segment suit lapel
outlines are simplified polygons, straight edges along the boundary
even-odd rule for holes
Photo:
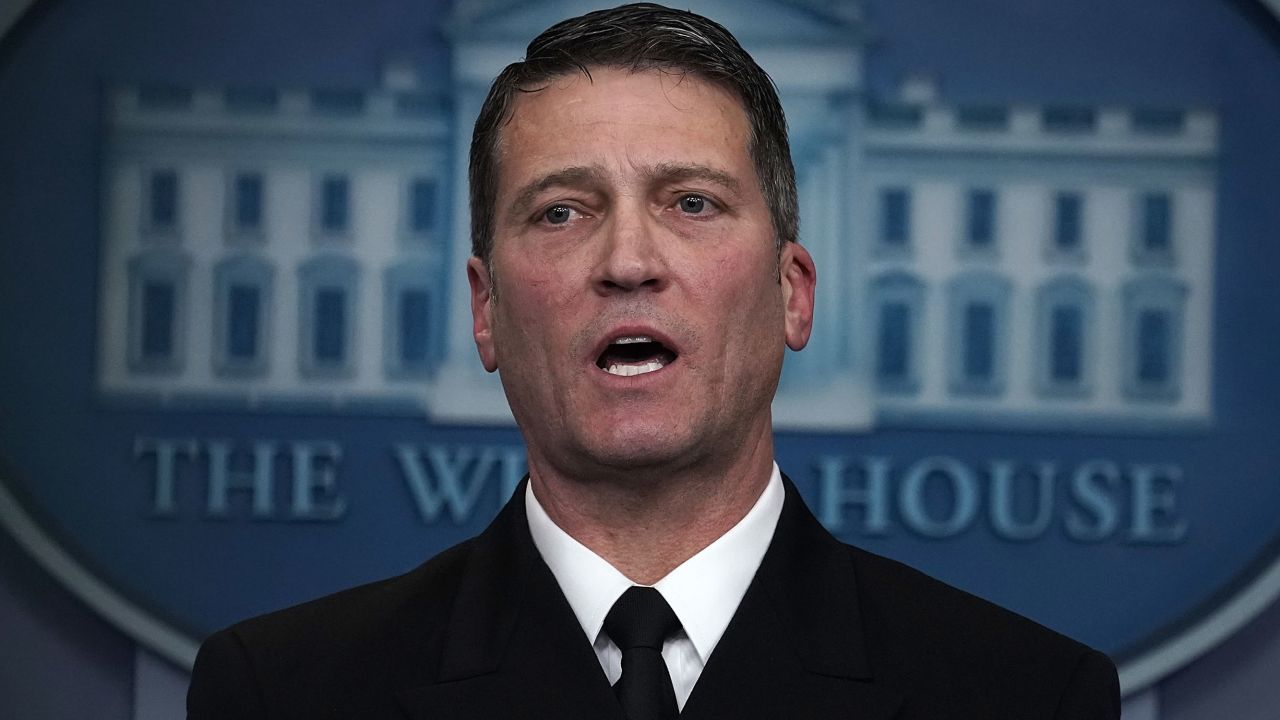
[[[790,481],[786,480],[786,499],[775,535],[756,575],[726,631],[709,660],[681,716],[683,720],[722,718],[768,718],[885,720],[894,717],[902,698],[875,683],[866,649],[853,566],[847,549],[826,532],[809,512]],[[401,708],[414,720],[430,719],[587,717],[604,720],[624,720],[621,711],[593,652],[553,576],[537,552],[528,531],[522,488],[478,540],[471,552],[445,633],[433,682],[398,693]]]
[[[549,569],[538,554],[529,534],[522,485],[494,522],[478,539],[468,561],[445,633],[435,682],[399,693],[400,704],[410,718],[516,718],[585,717],[622,720],[621,711],[595,655]]]
[[[902,701],[898,695],[875,684],[865,642],[854,570],[848,550],[831,536],[810,513],[790,481],[786,480],[786,501],[772,543],[727,630],[708,661],[681,716],[683,720],[719,718],[856,718],[860,720],[882,720],[893,717]]]

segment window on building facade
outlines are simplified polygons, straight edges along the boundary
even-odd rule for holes
[[[442,354],[433,339],[435,330],[433,312],[437,305],[431,282],[435,274],[428,262],[415,260],[403,262],[388,269],[384,277],[385,329],[384,333],[385,363],[388,375],[393,377],[420,376],[431,371]]]
[[[1136,240],[1133,251],[1135,261],[1141,264],[1168,264],[1174,260],[1173,231],[1173,201],[1169,192],[1153,191],[1144,193],[1138,198]]]
[[[996,341],[995,308],[990,302],[977,301],[965,304],[963,316],[963,376],[966,381],[977,384],[988,384],[993,380],[995,371],[995,345]]]
[[[1097,120],[1095,108],[1080,106],[1051,106],[1044,108],[1042,117],[1044,130],[1054,133],[1084,133],[1091,132],[1095,129]]]
[[[275,110],[279,101],[277,89],[266,87],[242,86],[228,88],[225,93],[224,102],[227,109],[235,113],[252,114],[259,114],[268,113]]]
[[[1174,401],[1180,396],[1186,287],[1180,282],[1161,275],[1133,280],[1124,287],[1125,346],[1124,351],[1124,384],[1127,397],[1139,400]]]
[[[918,279],[904,273],[893,273],[877,279],[872,285],[872,306],[875,312],[874,369],[877,386],[880,391],[893,394],[913,393],[919,390],[919,347],[921,331],[919,325],[923,310],[923,285]]]
[[[178,231],[180,206],[180,197],[179,178],[177,172],[171,169],[158,169],[150,172],[147,179],[144,227],[149,233],[159,235],[172,235]]]
[[[331,173],[324,176],[320,182],[318,194],[318,211],[317,222],[320,235],[327,237],[343,237],[349,233],[351,221],[351,192],[349,176],[343,174]]]
[[[142,300],[141,359],[145,362],[170,359],[174,352],[174,338],[176,314],[176,287],[173,281],[161,279],[152,279],[142,283]]]
[[[348,321],[347,306],[347,288],[340,286],[322,286],[316,288],[314,294],[314,319],[315,323],[312,339],[312,357],[317,366],[342,365],[347,355],[346,338],[346,329]]]
[[[1163,386],[1168,384],[1171,378],[1172,332],[1171,313],[1165,309],[1145,309],[1140,311],[1137,320],[1137,352],[1135,373],[1137,382],[1143,385]]]
[[[137,94],[138,105],[141,109],[150,110],[186,110],[191,107],[193,99],[193,93],[191,88],[182,86],[157,84],[144,84],[138,87]]]
[[[261,324],[263,304],[262,289],[255,284],[231,284],[228,288],[227,310],[228,314],[228,322],[226,344],[226,352],[229,360],[240,362],[251,361],[258,357],[260,350]]]
[[[262,238],[265,221],[265,185],[263,175],[259,172],[244,171],[235,173],[232,177],[228,195],[230,201],[227,210],[227,218],[229,225],[229,236],[238,239],[251,239],[258,240]]]
[[[189,261],[181,252],[166,250],[151,250],[133,258],[129,265],[129,325],[128,362],[131,372],[146,374],[178,372],[183,368],[187,285]]]
[[[399,361],[402,367],[425,367],[428,359],[428,336],[430,313],[430,295],[425,289],[406,289],[401,292],[398,318],[399,352]]]
[[[904,130],[917,128],[922,124],[924,116],[923,108],[915,104],[877,100],[872,100],[867,105],[867,116],[869,123],[872,127],[885,129]]]
[[[881,188],[879,195],[880,215],[880,245],[882,249],[890,251],[907,251],[910,246],[911,222],[911,195],[907,189],[899,187]]]
[[[956,109],[955,119],[957,127],[963,130],[972,131],[1002,131],[1007,129],[1009,125],[1009,111],[1007,107],[995,105],[962,105]]]
[[[418,176],[411,179],[408,190],[406,224],[409,236],[420,241],[426,238],[436,230],[437,218],[438,184],[435,178]]]
[[[1059,192],[1053,198],[1053,254],[1070,258],[1084,254],[1084,201],[1078,192]]]
[[[949,288],[950,376],[950,390],[958,394],[1000,394],[1004,388],[1008,303],[1011,287],[1008,280],[994,273],[976,272],[963,275],[952,281]]]
[[[1048,281],[1038,292],[1036,311],[1036,386],[1041,395],[1053,397],[1077,397],[1091,393],[1092,333],[1094,307],[1093,294],[1090,284],[1072,275]]]
[[[1186,121],[1185,112],[1179,109],[1169,108],[1139,108],[1134,111],[1131,120],[1133,129],[1140,133],[1160,135],[1175,135],[1180,133],[1184,130]]]
[[[1054,202],[1052,236],[1053,240],[1052,248],[1054,256],[1074,258],[1083,255],[1084,249],[1083,224],[1083,199],[1078,192],[1060,192],[1055,195]]]
[[[354,372],[357,349],[353,347],[355,335],[354,328],[357,293],[358,267],[352,258],[338,256],[322,256],[309,261],[300,269],[301,317],[301,329],[299,337],[300,368],[304,376],[322,377],[347,376]]]
[[[879,351],[877,357],[877,377],[894,382],[901,382],[910,377],[912,332],[911,328],[911,308],[907,303],[899,301],[887,301],[881,305],[878,345]]]
[[[216,267],[214,274],[215,287],[214,352],[215,372],[226,375],[256,375],[266,371],[269,357],[268,337],[268,315],[272,306],[274,272],[269,264],[254,256],[242,256],[225,260]]]
[[[1061,305],[1052,308],[1050,312],[1049,378],[1052,382],[1062,384],[1075,384],[1080,382],[1082,376],[1083,354],[1083,318],[1081,309],[1075,306]]]
[[[965,240],[964,249],[971,252],[984,253],[993,251],[995,247],[996,233],[996,193],[989,189],[971,189],[966,197]]]
[[[338,116],[354,116],[363,112],[365,105],[365,95],[361,90],[346,89],[322,88],[311,91],[311,107],[314,112],[321,115]]]

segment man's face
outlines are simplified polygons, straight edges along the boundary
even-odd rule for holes
[[[812,314],[814,267],[806,251],[793,242],[777,253],[769,214],[748,152],[749,124],[739,102],[731,93],[691,75],[592,67],[591,78],[575,73],[554,79],[545,89],[519,95],[501,141],[491,278],[479,258],[469,261],[475,339],[486,370],[499,371],[513,413],[525,436],[533,466],[549,462],[563,473],[589,477],[604,470],[676,469],[723,459],[770,434],[770,409],[786,344],[798,350],[807,342]]]

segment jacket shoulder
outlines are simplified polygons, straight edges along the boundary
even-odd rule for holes
[[[261,643],[286,647],[302,640],[309,647],[323,646],[330,643],[344,645],[377,638],[387,632],[403,633],[407,621],[419,628],[443,621],[447,615],[473,541],[469,540],[442,552],[405,574],[358,586],[237,623],[228,629],[253,646]]]
[[[358,586],[281,610],[245,620],[212,634],[202,645],[194,665],[187,707],[190,717],[326,716],[342,698],[371,696],[367,688],[402,686],[434,669],[443,627],[453,609],[453,603],[474,539],[448,549],[403,575]],[[236,707],[223,707],[234,700]]]
[[[1119,689],[1114,663],[1102,653],[1016,613],[929,576],[902,563],[850,546],[859,590],[859,602],[877,680],[897,687],[905,696],[926,707],[940,700],[935,717],[970,717],[1119,718]]]

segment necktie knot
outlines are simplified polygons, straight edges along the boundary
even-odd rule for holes
[[[624,592],[611,609],[604,622],[605,631],[623,653],[634,648],[649,648],[661,651],[665,639],[675,634],[682,627],[678,619],[659,591],[651,587],[633,586]]]

